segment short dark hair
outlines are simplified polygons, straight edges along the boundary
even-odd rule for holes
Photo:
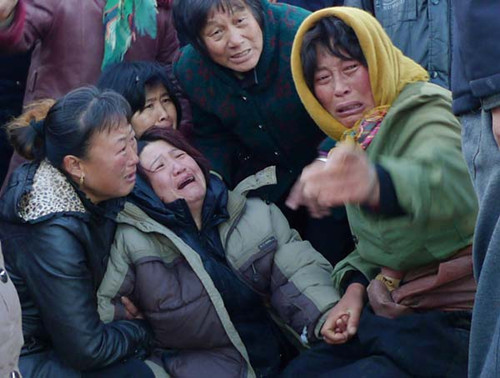
[[[176,93],[173,83],[169,79],[167,75],[167,68],[158,63],[143,61],[136,61],[134,62],[122,62],[112,65],[102,72],[97,83],[97,88],[107,89],[111,89],[124,96],[131,106],[132,114],[142,111],[145,105],[146,97],[146,87],[153,87],[159,84],[163,85],[167,91],[176,109],[177,115],[177,125],[181,124],[182,112],[180,102],[175,93]]]
[[[153,127],[146,130],[138,142],[138,151],[140,155],[145,146],[152,142],[159,141],[163,141],[185,152],[194,159],[202,171],[208,185],[210,174],[210,163],[196,148],[191,145],[180,131],[171,128]],[[145,169],[139,163],[137,172],[149,182],[145,173]]]
[[[264,11],[262,1],[268,0],[174,0],[173,7],[173,13],[174,21],[177,31],[197,50],[205,54],[208,54],[204,43],[200,35],[207,22],[210,12],[214,9],[232,12],[234,6],[241,4],[248,6],[259,25],[262,31],[264,31]]]
[[[63,160],[66,155],[73,155],[83,159],[88,157],[91,137],[96,133],[114,129],[131,119],[131,110],[127,101],[119,94],[110,90],[100,90],[95,87],[84,87],[73,90],[55,102],[45,102],[36,103],[20,116],[7,125],[10,140],[20,155],[26,158],[39,160],[47,158],[53,166],[62,169]]]
[[[325,47],[332,55],[344,60],[348,60],[353,59],[359,61],[363,66],[367,67],[367,62],[362,50],[358,39],[353,29],[342,20],[333,16],[323,18],[304,34],[300,54],[305,80],[308,87],[314,94],[314,77],[317,66],[317,46]]]

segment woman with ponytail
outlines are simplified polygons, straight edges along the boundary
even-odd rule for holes
[[[102,324],[97,313],[96,292],[104,273],[115,229],[114,217],[122,208],[122,198],[131,191],[135,183],[137,158],[135,137],[129,122],[131,111],[126,99],[114,92],[87,87],[74,90],[57,101],[45,101],[34,104],[21,116],[8,124],[8,133],[13,146],[20,155],[33,162],[24,164],[15,171],[0,202],[0,239],[3,245],[6,268],[18,292],[21,304],[24,342],[19,363],[21,373],[26,377],[153,377],[152,370],[136,357],[146,355],[151,333],[142,319],[134,319]]]

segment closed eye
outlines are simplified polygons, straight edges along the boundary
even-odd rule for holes
[[[351,64],[345,67],[344,70],[344,71],[351,72],[355,70],[359,67],[359,64],[355,63],[356,64]]]
[[[328,81],[331,75],[324,73],[326,74],[322,74],[316,75],[315,80],[317,83],[321,83],[320,84]]]

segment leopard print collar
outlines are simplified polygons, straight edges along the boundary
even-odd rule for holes
[[[35,220],[52,214],[65,212],[82,213],[86,213],[86,210],[74,187],[71,185],[66,176],[44,159],[40,164],[34,176],[31,190],[23,195],[20,201],[18,211],[20,217],[26,222]]]

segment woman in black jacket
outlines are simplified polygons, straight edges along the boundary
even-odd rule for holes
[[[141,361],[134,357],[145,354],[150,338],[149,330],[143,321],[137,319],[113,322],[105,325],[99,319],[96,302],[96,292],[105,270],[110,246],[113,240],[115,227],[114,218],[122,206],[121,198],[131,191],[135,183],[137,157],[134,133],[129,123],[130,107],[123,97],[111,91],[102,91],[89,87],[74,90],[56,102],[48,101],[37,104],[9,125],[9,134],[12,144],[21,155],[34,162],[22,166],[14,172],[0,204],[0,236],[4,249],[6,267],[16,287],[21,301],[23,330],[25,343],[21,352],[20,371],[25,377],[153,377],[152,371]]]

